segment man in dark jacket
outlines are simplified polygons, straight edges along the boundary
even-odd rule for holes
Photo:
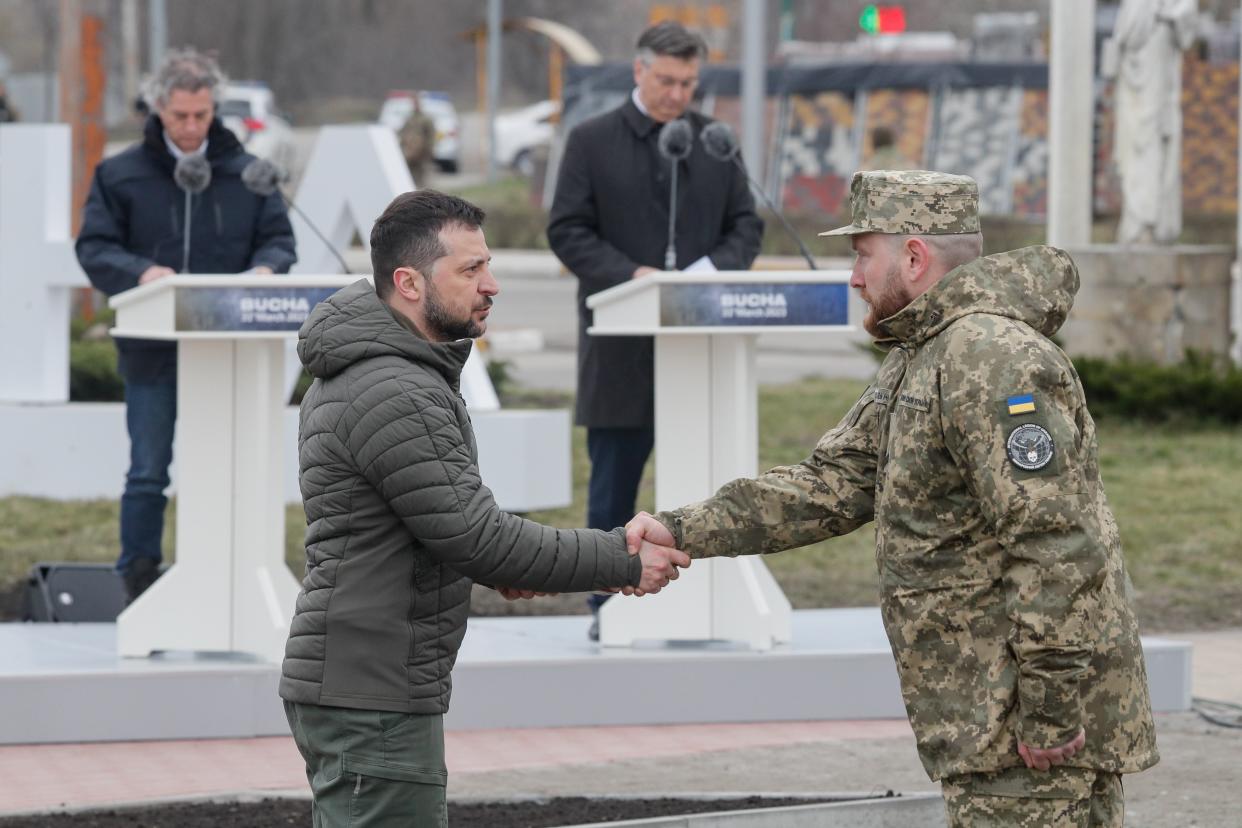
[[[579,325],[576,424],[586,426],[591,469],[588,497],[588,526],[606,529],[624,522],[633,514],[638,486],[654,442],[654,350],[652,337],[590,337],[587,333],[593,317],[585,302],[590,295],[657,271],[663,265],[669,226],[670,162],[659,155],[657,140],[663,124],[684,117],[696,138],[710,119],[687,110],[697,85],[700,63],[707,51],[702,37],[668,21],[647,29],[639,38],[634,66],[635,88],[629,100],[619,108],[578,125],[568,136],[551,211],[548,238],[553,252],[579,279],[578,304]],[[759,250],[764,225],[755,212],[745,175],[732,164],[711,159],[695,139],[690,155],[679,163],[676,232],[676,268],[689,271],[748,270]],[[591,596],[595,612],[606,597]],[[597,638],[598,625],[591,625],[591,638]]]
[[[450,699],[452,667],[465,632],[472,581],[493,585],[509,598],[543,592],[617,588],[655,593],[690,562],[683,553],[642,543],[631,558],[622,531],[556,530],[501,511],[479,477],[475,439],[459,388],[460,372],[476,337],[482,334],[498,287],[490,269],[480,209],[458,198],[424,189],[397,197],[376,222],[371,235],[374,287],[363,279],[318,305],[301,329],[298,353],[314,380],[302,403],[299,436],[300,483],[307,520],[305,572],[283,664],[280,693],[314,793],[315,826],[444,825],[446,818],[442,720]]]
[[[143,141],[98,165],[85,208],[76,250],[81,266],[95,287],[110,296],[176,273],[183,265],[187,217],[186,198],[172,176],[179,159],[202,154],[212,167],[208,187],[193,197],[188,213],[190,242],[187,273],[286,273],[295,261],[293,233],[280,195],[257,196],[242,185],[241,172],[254,158],[245,153],[235,137],[215,117],[215,102],[223,77],[214,60],[190,49],[171,52],[152,80],[155,112],[146,122]],[[116,340],[119,370],[125,382],[127,426],[131,443],[131,462],[121,503],[120,528],[121,552],[116,566],[124,581],[130,602],[158,577],[163,526],[176,416],[177,343],[124,338]]]

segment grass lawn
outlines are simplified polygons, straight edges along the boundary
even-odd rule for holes
[[[1145,631],[1180,630],[1242,625],[1242,511],[1236,498],[1242,490],[1242,429],[1200,426],[1149,426],[1107,421],[1099,423],[1104,481],[1122,533],[1127,559],[1138,592],[1139,612]],[[12,497],[0,499],[0,588],[11,589],[36,561],[111,561],[115,556],[117,505],[108,501],[63,502]],[[875,596],[872,527],[865,527],[848,536],[765,559],[796,608],[873,605]],[[792,385],[763,387],[760,397],[760,468],[800,461],[864,389],[863,382],[808,380]],[[569,507],[528,515],[533,519],[563,527],[581,526],[585,520],[586,464],[583,429],[574,429],[574,503]],[[287,561],[297,574],[302,570],[302,512],[296,505],[287,510]],[[516,393],[506,404],[520,406],[568,404],[568,398],[544,393]],[[650,465],[640,495],[639,508],[654,508]],[[166,529],[165,549],[173,549],[173,504]],[[516,602],[509,609],[516,612],[528,602]]]

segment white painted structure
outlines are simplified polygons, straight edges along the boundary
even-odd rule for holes
[[[851,330],[845,323],[848,271],[724,271],[701,274],[670,272],[655,274],[598,293],[587,300],[595,315],[591,335],[655,335],[655,493],[657,510],[675,508],[707,497],[727,481],[757,473],[757,381],[754,344],[758,334]],[[735,641],[761,651],[791,640],[790,604],[759,556],[697,560],[669,590],[639,600],[616,597],[600,609],[600,643],[605,646],[627,646],[638,640]],[[740,325],[735,314],[739,308],[796,312],[781,291],[797,286],[840,286],[840,312],[834,322],[804,325],[767,323]],[[684,324],[690,316],[700,317],[721,311],[720,318]],[[669,287],[682,290],[679,310]],[[738,304],[753,296],[753,305]]]

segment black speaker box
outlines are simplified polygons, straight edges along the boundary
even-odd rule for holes
[[[110,564],[56,563],[40,562],[33,566],[28,576],[24,602],[23,620],[37,622],[114,622],[125,605],[125,590],[121,577]]]

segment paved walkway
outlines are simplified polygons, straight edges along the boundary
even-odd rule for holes
[[[911,792],[935,790],[920,768],[907,722],[899,720],[667,726],[451,731],[446,735],[451,797],[502,797],[525,795],[771,791],[802,792],[892,790]],[[289,737],[257,739],[0,746],[0,814],[254,792],[306,794],[302,763]],[[1160,717],[1162,763],[1155,770],[1126,781],[1138,825],[1215,825],[1210,813],[1194,817],[1201,805],[1227,814],[1242,811],[1242,791],[1228,782],[1242,746],[1242,732],[1209,727],[1190,714]],[[1194,642],[1194,685],[1196,696],[1242,704],[1242,630],[1166,636]],[[1210,787],[1210,798],[1189,795],[1196,784]]]
[[[306,791],[305,768],[290,737],[9,746],[0,747],[0,813],[104,805],[114,803],[229,794],[245,791]],[[571,766],[633,760],[665,759],[720,751],[866,739],[899,739],[912,745],[913,736],[906,721],[899,720],[706,725],[451,731],[446,734],[447,760],[453,787],[473,775],[507,771],[553,770],[562,775]],[[520,792],[498,792],[499,797]]]

